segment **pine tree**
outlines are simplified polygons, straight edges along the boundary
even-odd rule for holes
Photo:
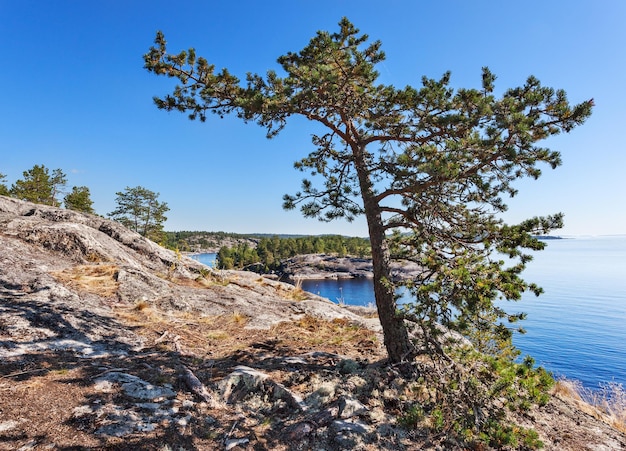
[[[159,194],[140,186],[132,188],[128,187],[122,192],[117,192],[116,202],[118,206],[114,211],[108,214],[108,216],[134,231],[154,241],[160,241],[163,237],[163,224],[167,219],[165,213],[170,210],[165,202],[158,201]]]
[[[6,175],[1,173],[0,174],[0,195],[6,196],[10,195],[10,192],[8,187],[6,184]]]
[[[64,198],[64,202],[65,208],[72,210],[93,214],[95,212],[92,206],[93,202],[90,197],[90,191],[88,187],[84,186],[73,186],[71,192],[67,194]]]
[[[23,172],[23,179],[18,180],[11,186],[11,195],[19,199],[41,204],[53,205],[53,187],[48,168],[43,165],[36,165],[29,170]]]
[[[232,114],[266,128],[268,139],[280,133],[291,116],[300,116],[324,127],[326,132],[312,136],[314,151],[296,163],[296,167],[324,179],[319,188],[306,179],[299,193],[284,196],[285,209],[299,207],[305,216],[327,221],[364,215],[367,221],[373,261],[375,298],[389,357],[393,363],[408,359],[417,352],[408,335],[405,320],[410,317],[424,333],[420,346],[436,351],[437,322],[467,334],[505,338],[508,330],[501,326],[500,319],[508,317],[494,302],[499,298],[517,300],[525,290],[539,292],[539,288],[523,281],[519,275],[530,258],[525,249],[542,249],[542,243],[531,236],[562,226],[562,215],[538,218],[507,226],[498,216],[507,208],[503,198],[515,194],[513,182],[523,177],[539,178],[542,162],[553,168],[561,164],[560,154],[536,144],[557,133],[570,131],[591,115],[592,100],[571,106],[564,91],[545,87],[532,75],[522,86],[505,91],[499,98],[495,94],[495,75],[483,68],[481,88],[451,89],[449,72],[438,79],[423,77],[421,87],[398,88],[377,83],[376,65],[385,59],[379,40],[371,43],[344,17],[335,33],[320,31],[303,50],[277,58],[285,76],[269,71],[265,76],[249,73],[243,83],[226,69],[219,71],[192,49],[168,55],[164,35],[158,31],[154,45],[144,57],[146,70],[179,80],[171,94],[153,99],[160,110],[188,112],[190,119],[205,121],[210,113],[220,116]],[[420,276],[406,284],[416,298],[411,310],[399,311],[395,299],[398,284],[392,280],[390,261],[396,257],[413,259],[425,268]],[[518,260],[511,268],[493,255],[497,251]]]

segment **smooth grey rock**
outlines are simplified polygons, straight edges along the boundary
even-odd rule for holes
[[[94,381],[96,385],[102,391],[110,391],[112,383],[119,383],[125,394],[136,399],[149,400],[157,400],[163,398],[170,398],[176,395],[176,392],[166,387],[152,385],[146,381],[136,376],[121,372],[109,372]]]

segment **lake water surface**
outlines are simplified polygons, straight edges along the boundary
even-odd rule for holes
[[[521,351],[534,357],[538,363],[556,375],[579,380],[588,388],[598,388],[598,384],[613,381],[626,385],[626,237],[602,237],[549,240],[545,250],[536,254],[524,273],[525,280],[535,283],[544,288],[545,293],[538,297],[528,293],[519,303],[508,303],[503,307],[510,312],[525,311],[529,317],[521,324],[527,331],[526,335],[515,335],[514,342]],[[303,289],[328,298],[333,301],[354,305],[374,305],[373,283],[369,279],[351,279],[347,280],[319,280],[303,281]],[[215,258],[215,254],[202,254],[195,257],[207,264]]]

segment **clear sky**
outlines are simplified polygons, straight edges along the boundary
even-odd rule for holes
[[[565,89],[574,104],[594,97],[595,112],[585,125],[544,144],[562,153],[564,164],[554,172],[546,167],[540,180],[520,183],[520,194],[511,201],[507,220],[513,222],[537,215],[564,212],[566,227],[556,233],[567,235],[626,233],[626,152],[624,134],[626,123],[626,4],[623,0],[513,1],[328,0],[170,1],[0,0],[0,46],[3,63],[0,72],[0,173],[6,173],[9,185],[35,164],[61,169],[68,175],[68,186],[89,186],[96,211],[104,215],[115,208],[115,192],[140,185],[158,193],[170,208],[165,230],[185,230],[309,234],[335,233],[366,236],[364,221],[322,223],[281,208],[283,194],[298,191],[303,174],[293,169],[293,162],[309,153],[311,128],[303,120],[292,123],[276,138],[268,141],[262,128],[230,118],[210,117],[206,123],[188,121],[184,115],[156,110],[151,97],[171,92],[174,81],[152,75],[143,69],[142,55],[148,51],[157,30],[164,31],[171,53],[191,47],[214,64],[244,79],[246,73],[279,69],[275,58],[289,51],[299,51],[318,30],[335,31],[342,16],[346,16],[363,32],[382,41],[387,60],[379,67],[381,83],[419,86],[422,75],[436,78],[450,69],[454,87],[480,87],[481,67],[488,66],[497,76],[497,92],[523,84],[528,75],[536,75],[544,85]]]

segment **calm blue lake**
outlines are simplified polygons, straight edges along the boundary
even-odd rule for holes
[[[626,237],[607,237],[603,238],[580,238],[547,241],[547,249],[537,253],[525,272],[525,279],[543,287],[545,291],[541,296],[527,295],[518,303],[510,303],[504,307],[510,312],[525,311],[529,316],[522,324],[528,334],[515,336],[515,344],[523,353],[533,356],[539,364],[551,371],[556,375],[579,380],[588,388],[597,388],[600,383],[614,381],[626,385]],[[374,305],[373,282],[367,279],[303,281],[303,289],[328,298],[332,301],[355,305]],[[201,254],[195,258],[209,265],[215,258],[215,254]]]
[[[213,267],[215,266],[215,263],[217,254],[215,253],[201,253],[199,254],[194,254],[190,255],[191,258],[200,262],[208,266]]]

